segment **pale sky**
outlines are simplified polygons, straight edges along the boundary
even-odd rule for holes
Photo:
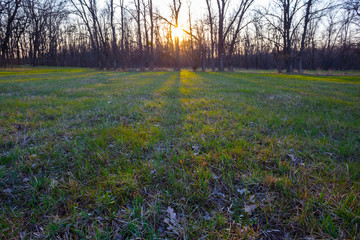
[[[191,8],[192,16],[193,20],[199,19],[207,13],[207,9],[206,0],[182,0],[182,3],[180,17],[180,25],[186,25],[188,20],[188,8],[189,4],[191,4]],[[170,12],[170,7],[169,7],[173,0],[153,0],[153,4],[158,8],[161,14],[166,15],[163,17],[170,17],[171,13]],[[252,8],[255,8],[260,5],[265,6],[267,6],[270,2],[270,0],[255,0],[254,4],[253,4]],[[216,0],[212,0],[213,9],[215,10],[215,14],[217,9]],[[238,0],[230,0],[230,2],[234,5],[238,4]],[[231,5],[228,11],[231,12]]]
[[[203,16],[207,13],[207,9],[206,0],[182,0],[182,4],[181,9],[179,20],[181,25],[186,26],[188,19],[188,7],[190,3],[191,5],[192,19],[195,21]],[[170,5],[173,0],[153,0],[154,8],[158,8],[161,14],[166,18],[170,18],[171,14],[170,9]],[[269,4],[271,0],[255,0],[254,4],[253,4],[252,8],[255,8],[260,5],[265,6]],[[133,0],[127,0],[126,3],[131,9],[133,5]],[[213,9],[215,10],[215,14],[217,9],[216,0],[212,0]],[[105,0],[101,1],[98,1],[100,7],[105,7]],[[239,0],[230,0],[232,6],[236,5]],[[227,12],[231,13],[231,5]]]

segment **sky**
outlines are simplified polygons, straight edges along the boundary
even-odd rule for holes
[[[190,3],[191,8],[192,18],[195,20],[200,18],[206,14],[207,13],[207,9],[206,0],[182,0],[182,3],[180,15],[180,25],[186,25],[188,20],[188,7]],[[171,14],[170,9],[170,4],[171,4],[173,0],[153,0],[153,4],[158,8],[161,14],[166,15],[163,17],[170,17]],[[255,8],[260,5],[265,6],[267,6],[270,2],[270,0],[255,0],[254,5],[253,3],[253,8]],[[216,0],[212,0],[213,9],[216,10]],[[231,4],[235,4],[240,1],[238,0],[230,0]],[[229,8],[228,12],[231,12],[231,8]]]
[[[180,12],[179,22],[181,26],[186,26],[188,22],[188,10],[190,4],[191,6],[191,14],[194,21],[202,17],[207,13],[207,9],[206,0],[182,0],[182,4]],[[153,4],[155,8],[159,9],[160,13],[166,18],[170,18],[171,14],[170,5],[174,0],[153,0]],[[253,7],[254,8],[261,5],[266,7],[272,0],[255,0]],[[99,0],[100,7],[105,7],[105,1]],[[132,5],[133,0],[127,0],[127,4],[131,9]],[[216,10],[216,0],[212,0],[213,9]],[[240,1],[238,0],[230,0],[231,3],[235,5]],[[228,10],[230,14],[231,11],[231,4]]]

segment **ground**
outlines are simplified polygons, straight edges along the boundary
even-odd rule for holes
[[[188,71],[174,72],[102,72],[88,69],[44,68],[0,69],[0,197],[1,201],[0,222],[0,238],[7,239],[33,238],[90,239],[268,239],[321,239],[325,238],[360,239],[360,75],[319,76],[315,75],[290,75],[266,73],[196,73]]]

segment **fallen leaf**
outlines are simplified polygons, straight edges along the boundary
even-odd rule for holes
[[[214,174],[213,174],[213,178],[216,179],[220,178],[216,175]]]
[[[208,212],[206,211],[204,216],[202,217],[207,221],[211,220],[211,218]]]
[[[243,188],[245,189],[237,189],[237,192],[241,194],[241,195],[246,194],[248,194],[249,193],[247,189]]]
[[[169,206],[167,210],[167,212],[169,215],[171,220],[176,220],[176,213],[175,213],[173,208]]]
[[[244,210],[247,214],[251,215],[253,211],[256,211],[254,210],[258,207],[254,204],[252,205],[245,205]]]
[[[9,194],[13,191],[12,189],[8,188],[6,189],[4,189],[3,192]]]
[[[294,156],[293,154],[288,154],[288,155],[291,159],[291,161],[296,162],[297,160]]]
[[[249,197],[249,200],[252,204],[255,200],[255,195],[252,195]]]

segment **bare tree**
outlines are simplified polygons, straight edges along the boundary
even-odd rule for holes
[[[190,65],[194,67],[194,51],[193,34],[193,26],[191,10],[191,4],[192,3],[188,2],[188,21],[189,27],[190,43],[190,57],[191,55],[190,61],[191,61]]]
[[[219,71],[224,71],[224,67],[225,47],[225,42],[229,34],[232,29],[234,24],[237,22],[237,24],[233,40],[231,41],[236,41],[237,36],[240,30],[240,29],[244,15],[254,1],[252,0],[241,0],[240,5],[235,9],[235,13],[226,21],[226,10],[229,6],[231,0],[216,0],[218,8],[218,51]],[[234,46],[234,42],[230,44]]]
[[[115,11],[114,0],[110,0],[109,4],[110,12],[110,25],[112,33],[112,55],[113,65],[113,69],[116,69],[117,67],[117,45],[116,30],[114,20]]]
[[[261,15],[269,29],[271,29],[276,35],[280,35],[282,40],[281,42],[267,38],[268,40],[273,42],[276,46],[279,52],[280,52],[279,48],[281,48],[282,59],[284,60],[286,69],[288,73],[292,73],[295,55],[293,51],[294,44],[294,40],[296,39],[299,28],[303,18],[299,15],[302,9],[305,5],[302,4],[300,0],[276,0],[273,2],[274,6],[271,10],[269,9],[263,9],[256,12]]]
[[[100,44],[105,41],[98,40],[100,36],[103,39],[101,28],[99,28],[99,24],[97,12],[98,12],[97,8],[97,4],[96,0],[69,0],[72,2],[73,6],[75,9],[75,13],[81,18],[87,29],[90,37],[92,48],[94,52],[94,57],[96,61],[99,68],[103,68],[103,64],[101,60],[101,48]]]
[[[199,47],[199,51],[201,54],[201,62],[202,72],[205,72],[206,70],[206,51],[205,34],[205,26],[204,22],[200,21],[196,26],[197,37],[195,38],[198,42]]]
[[[146,64],[144,65],[149,66],[150,48],[149,32],[148,23],[147,14],[148,16],[148,8],[147,1],[143,0],[142,0],[143,8],[143,13],[142,11],[143,17],[143,22],[145,38],[145,43],[146,53],[145,58]]]
[[[248,23],[246,23],[244,24],[245,13],[246,14],[250,7],[254,2],[254,0],[241,0],[239,7],[238,6],[239,11],[238,18],[236,21],[237,21],[229,48],[228,56],[229,64],[229,70],[233,72],[232,55],[234,50],[235,44],[237,40],[239,34],[242,28],[248,25]]]
[[[177,28],[179,27],[179,22],[178,24],[180,10],[182,5],[181,0],[173,0],[173,4],[171,5],[171,9],[174,21],[174,27]],[[180,71],[180,43],[179,36],[175,36],[175,48],[176,56],[175,71]]]
[[[142,34],[141,27],[141,7],[140,0],[134,0],[135,10],[135,15],[134,17],[137,25],[138,51],[138,60],[140,67],[140,71],[144,71],[143,54]]]
[[[210,28],[210,32],[211,50],[211,67],[212,71],[215,71],[215,64],[214,55],[215,47],[214,24],[214,20],[213,11],[211,5],[211,0],[206,0],[207,7],[208,13],[208,19]]]
[[[21,0],[17,0],[13,1],[9,0],[11,1],[6,1],[3,3],[1,3],[1,13],[6,12],[6,24],[5,22],[6,28],[5,33],[3,38],[1,42],[1,51],[0,66],[5,65],[6,63],[6,59],[8,52],[8,47],[10,38],[13,28],[13,23],[20,7]]]
[[[170,4],[171,16],[172,20],[171,21],[159,14],[157,14],[157,18],[165,21],[169,26],[170,31],[167,32],[169,33],[167,37],[168,38],[172,35],[174,31],[179,32],[178,30],[179,26],[179,16],[182,3],[181,0],[172,0],[174,1]],[[174,38],[175,46],[175,59],[174,70],[176,71],[180,71],[180,43],[179,36],[175,36]]]
[[[217,0],[218,10],[218,29],[219,27],[218,34],[218,55],[219,67],[219,71],[224,71],[224,55],[225,47],[224,45],[226,34],[224,34],[224,29],[225,13],[225,9],[228,1],[226,0]]]
[[[344,2],[344,6],[346,10],[353,11],[359,18],[360,16],[360,0],[347,0]]]
[[[48,63],[52,65],[57,65],[56,60],[57,50],[59,35],[61,34],[60,29],[61,23],[68,17],[69,13],[69,11],[65,8],[66,2],[66,0],[49,0],[48,3],[48,12],[47,23],[46,25],[48,34],[48,38],[47,42],[49,50],[48,59]]]
[[[307,33],[309,21],[310,21],[310,11],[313,4],[313,0],[308,0],[306,3],[306,10],[304,20],[304,24],[303,31],[301,39],[301,44],[299,54],[299,68],[298,70],[301,74],[303,71],[303,54],[305,46],[305,41]]]
[[[187,15],[188,23],[181,31],[189,36],[180,42],[179,35],[179,18],[182,0],[172,0],[170,4],[171,18],[164,18],[151,0],[107,0],[105,7],[96,0],[2,0],[0,4],[0,64],[12,63],[38,65],[38,64],[106,68],[113,68],[135,66],[143,70],[148,67],[152,70],[154,66],[173,67],[178,71],[182,65],[197,67],[201,67],[204,72],[208,60],[213,72],[217,66],[221,72],[226,65],[231,72],[234,67],[257,68],[272,68],[277,67],[280,72],[285,66],[289,73],[297,63],[301,73],[305,68],[344,69],[359,69],[360,61],[358,37],[359,15],[359,0],[344,0],[335,8],[326,9],[328,0],[275,0],[271,2],[272,8],[257,7],[254,15],[250,15],[254,0],[206,0],[206,17],[194,18],[194,10],[189,6]],[[68,20],[67,16],[70,12],[74,15]],[[177,28],[177,35],[173,32]]]
[[[301,73],[303,72],[303,56],[305,48],[305,43],[307,36],[309,28],[309,23],[313,20],[322,18],[326,12],[327,11],[332,9],[334,7],[330,4],[325,2],[320,6],[314,9],[315,4],[318,3],[322,3],[321,1],[315,0],[306,0],[305,5],[305,12],[301,19],[303,19],[303,27],[301,36],[300,49],[298,54],[299,58],[298,72]]]
[[[351,23],[355,25],[357,28],[358,34],[360,31],[360,0],[347,0],[343,3],[343,7],[349,14],[350,12],[350,19]]]
[[[337,19],[339,12],[330,12],[327,14],[326,23],[326,28],[324,33],[322,37],[323,41],[321,54],[322,62],[322,68],[326,70],[332,68],[333,62],[333,53],[336,46],[337,38],[340,32],[340,28],[338,27],[339,23],[338,23]]]
[[[120,24],[121,28],[121,32],[120,53],[120,57],[123,70],[124,68],[125,70],[125,61],[127,54],[127,53],[125,50],[125,41],[126,27],[125,10],[124,0],[120,0],[119,3],[121,17]]]
[[[22,8],[18,10],[20,11],[17,15],[15,22],[13,24],[13,30],[11,36],[12,43],[9,47],[9,49],[12,53],[13,58],[15,58],[14,56],[16,55],[16,62],[19,66],[22,62],[22,59],[26,56],[26,52],[24,48],[24,43],[23,39],[25,35],[25,33],[29,24],[28,18],[24,12],[24,8],[22,6]]]
[[[152,0],[148,0],[149,15],[150,21],[150,56],[150,62],[149,67],[150,65],[150,70],[153,70],[154,66],[154,24],[153,7],[153,2]]]
[[[37,60],[38,60],[41,42],[42,35],[45,31],[47,19],[49,13],[48,8],[48,1],[26,0],[26,12],[30,20],[31,25],[30,32],[30,50],[29,54],[32,66],[36,66],[38,64]]]

